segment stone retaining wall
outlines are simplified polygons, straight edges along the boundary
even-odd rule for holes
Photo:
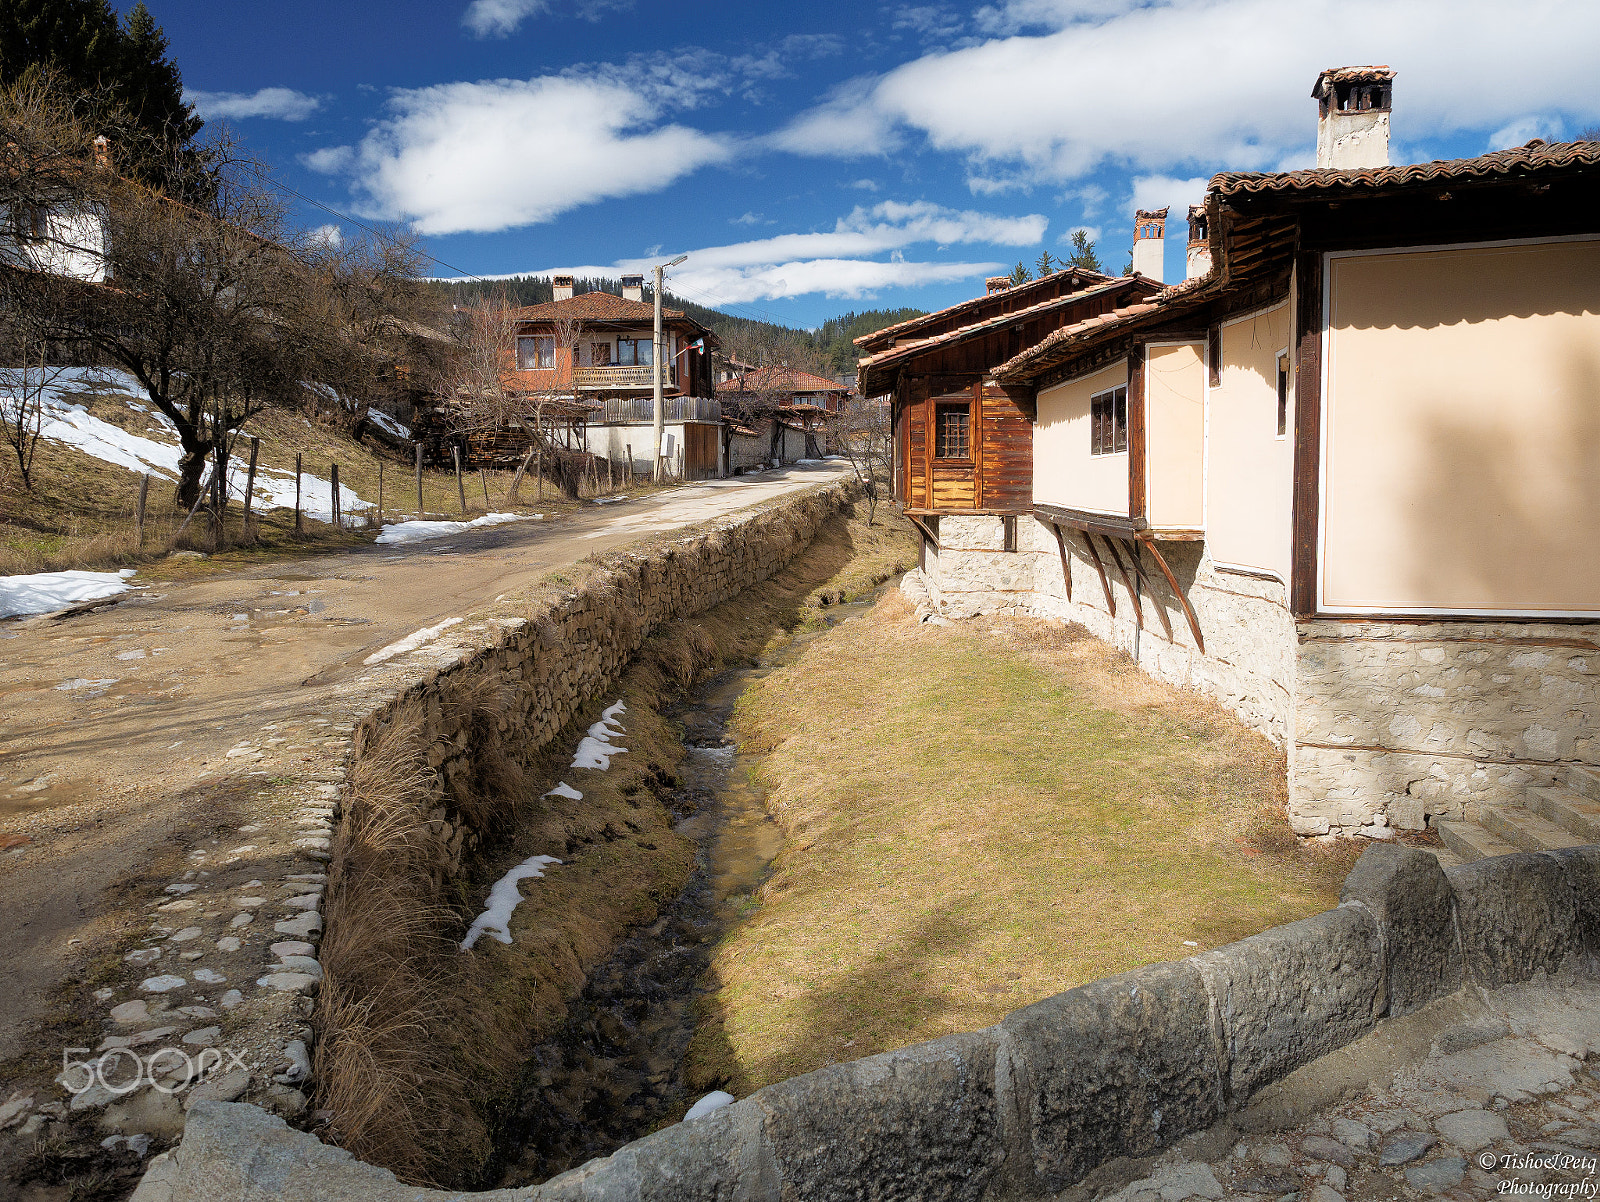
[[[1493,988],[1546,975],[1594,976],[1600,965],[1600,847],[1499,857],[1442,872],[1433,855],[1389,844],[1375,844],[1349,874],[1339,908],[1176,963],[1153,965],[1039,1001],[983,1031],[953,1036],[781,1082],[695,1121],[677,1124],[537,1187],[473,1195],[496,1202],[549,1202],[832,1199],[981,1200],[1033,1196],[1069,1188],[1109,1160],[1152,1154],[1246,1106],[1252,1095],[1298,1068],[1465,985]],[[154,1163],[134,1202],[373,1199],[439,1202],[464,1195],[410,1188],[250,1106],[208,1102],[195,1106],[182,1146]]]

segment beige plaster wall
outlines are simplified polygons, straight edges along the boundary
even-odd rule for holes
[[[1128,452],[1094,457],[1090,452],[1090,398],[1095,394],[1128,382],[1125,362],[1038,393],[1033,443],[1035,502],[1127,517],[1128,513]]]
[[[1221,330],[1221,367],[1219,384],[1208,389],[1205,525],[1209,552],[1216,563],[1272,572],[1287,581],[1290,571],[1292,523],[1293,422],[1282,438],[1277,433],[1277,356],[1291,344],[1293,300],[1224,324]]]
[[[1147,520],[1154,529],[1201,529],[1204,522],[1204,418],[1206,367],[1202,342],[1175,345],[1148,345],[1146,363]]]
[[[1322,511],[1321,608],[1331,612],[1430,612],[1485,615],[1600,614],[1600,555],[1571,552],[1600,546],[1600,240],[1330,257]]]

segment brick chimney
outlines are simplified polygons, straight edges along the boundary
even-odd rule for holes
[[[986,277],[986,294],[991,295],[1011,289],[1012,281],[1009,276]]]
[[[1212,261],[1208,235],[1208,213],[1205,205],[1190,205],[1188,211],[1188,240],[1186,250],[1186,280],[1207,274],[1211,270]]]
[[[1354,66],[1324,70],[1318,77],[1311,94],[1319,103],[1317,167],[1350,170],[1388,166],[1389,160],[1390,124],[1394,70],[1381,66]]]
[[[575,281],[572,275],[557,275],[552,278],[553,292],[553,300],[558,301],[571,300],[574,294]]]
[[[1169,209],[1165,207],[1154,211],[1137,210],[1132,256],[1134,272],[1159,282],[1164,281],[1164,232]]]
[[[100,134],[93,140],[95,164],[103,169],[111,167],[110,154],[110,142],[106,135]]]
[[[622,295],[626,300],[643,302],[643,275],[623,275],[621,279]]]

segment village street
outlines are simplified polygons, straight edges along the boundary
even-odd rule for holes
[[[421,542],[274,563],[138,592],[112,608],[63,620],[40,617],[0,626],[0,881],[0,959],[7,967],[7,1003],[0,1011],[0,1062],[21,1055],[55,985],[83,973],[96,946],[132,920],[117,910],[126,886],[180,860],[201,827],[251,827],[270,790],[333,767],[334,723],[324,715],[341,682],[396,641],[503,598],[506,618],[523,609],[513,599],[544,576],[594,553],[709,520],[836,478],[844,464],[831,464],[688,486],[616,505],[596,506],[559,522],[515,522]]]

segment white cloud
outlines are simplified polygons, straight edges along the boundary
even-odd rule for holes
[[[355,156],[354,148],[347,145],[320,149],[300,156],[300,161],[311,170],[324,174],[338,174],[343,172],[353,163]]]
[[[463,15],[462,23],[480,38],[490,36],[505,37],[514,32],[526,18],[547,14],[553,10],[550,0],[473,0]],[[574,15],[590,22],[598,22],[608,13],[633,8],[632,0],[576,0],[571,9]]]
[[[835,222],[833,230],[792,234],[688,251],[688,262],[672,271],[670,288],[710,305],[817,294],[855,299],[883,290],[979,278],[1010,268],[1001,262],[955,262],[909,261],[903,257],[906,248],[920,244],[981,244],[1028,247],[1041,241],[1048,223],[1042,215],[1015,217],[956,210],[925,202],[886,201],[867,208],[858,206]],[[673,252],[654,247],[647,257],[621,260],[608,265],[574,265],[543,269],[532,274],[570,273],[597,277],[646,272]]]
[[[730,224],[754,226],[763,223],[764,219],[764,215],[755,213],[752,211],[748,211],[740,217],[729,219]]]
[[[869,178],[862,178],[851,182],[848,186],[853,189],[866,191],[875,193],[879,191],[880,187],[877,182]]]
[[[1396,136],[1419,142],[1471,130],[1495,130],[1533,114],[1588,120],[1600,115],[1600,74],[1592,69],[1600,38],[1600,6],[1585,0],[1540,0],[1521,6],[1488,0],[1306,0],[1290,6],[1278,0],[1008,0],[975,13],[976,27],[999,36],[969,48],[930,53],[876,78],[858,80],[801,115],[770,141],[789,151],[845,157],[882,152],[913,131],[933,149],[965,155],[982,191],[1017,177],[1068,181],[1113,165],[1152,175],[1181,168],[1268,168],[1305,150],[1315,138],[1315,107],[1308,94],[1318,71],[1331,65],[1388,62],[1396,71]]]
[[[1488,140],[1488,150],[1499,150],[1522,145],[1535,138],[1541,138],[1547,141],[1561,140],[1564,125],[1558,118],[1535,114],[1521,117],[1491,134]]]
[[[1171,217],[1187,222],[1188,205],[1201,203],[1210,178],[1203,176],[1186,179],[1178,179],[1162,175],[1148,175],[1134,178],[1132,182],[1132,195],[1124,210],[1131,219],[1137,210],[1155,211],[1165,207],[1171,208]]]
[[[678,125],[657,123],[681,82],[667,78],[630,84],[615,76],[566,76],[460,83],[395,92],[389,102],[391,115],[363,139],[346,168],[355,174],[372,215],[411,221],[420,233],[490,232],[547,221],[573,208],[600,200],[658,191],[699,167],[728,159],[733,149],[729,139]],[[337,161],[338,149],[315,152]]]
[[[264,118],[298,121],[306,119],[320,108],[321,99],[284,87],[266,87],[253,93],[185,91],[184,98],[195,107],[197,113],[204,119],[233,119]]]

